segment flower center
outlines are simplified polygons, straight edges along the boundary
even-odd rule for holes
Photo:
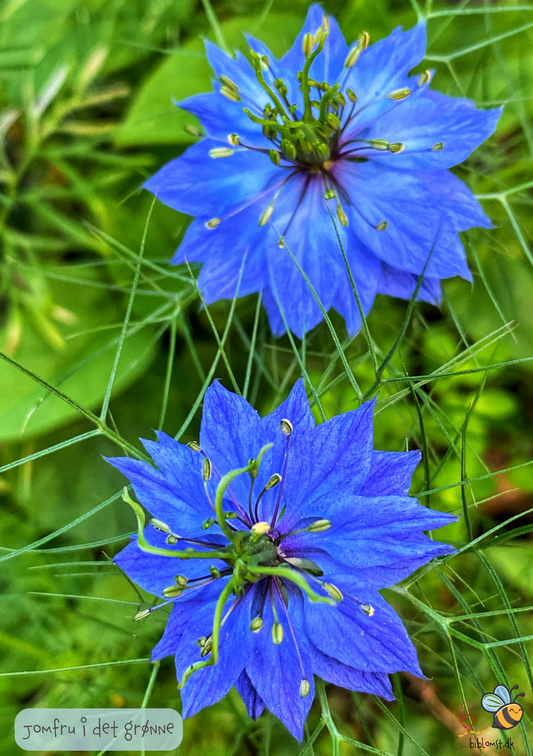
[[[363,32],[347,54],[342,71],[332,85],[326,81],[319,82],[310,76],[311,65],[323,51],[329,32],[329,20],[326,15],[315,34],[306,33],[301,41],[305,62],[302,70],[296,74],[300,93],[293,91],[293,82],[287,82],[276,73],[268,57],[249,50],[258,83],[270,99],[265,106],[259,104],[225,75],[220,75],[220,93],[233,102],[242,102],[247,106],[242,109],[252,122],[262,127],[263,134],[272,144],[271,149],[244,144],[237,132],[228,136],[230,147],[213,148],[209,153],[212,158],[230,157],[235,151],[232,147],[265,153],[276,166],[288,170],[285,179],[280,182],[270,203],[260,215],[259,225],[265,225],[271,218],[275,203],[284,186],[297,174],[306,173],[309,178],[316,177],[322,180],[325,200],[336,200],[336,216],[341,225],[348,226],[348,218],[342,202],[348,202],[362,219],[380,233],[389,226],[386,219],[368,219],[343,189],[333,169],[337,162],[365,162],[378,153],[398,154],[404,151],[404,144],[392,138],[365,138],[364,130],[358,133],[353,123],[363,111],[382,101],[389,100],[394,104],[411,96],[412,91],[408,86],[397,89],[360,106],[355,92],[346,86],[352,69],[369,43],[369,33]],[[418,88],[428,85],[431,79],[431,71],[426,71],[418,76]],[[205,223],[208,229],[216,229],[224,218],[216,216]],[[440,151],[444,146],[443,142],[439,142],[423,150]],[[288,227],[280,234],[280,247],[287,232]],[[376,123],[383,113],[390,112],[386,109],[372,120]],[[304,195],[308,186],[307,181],[301,191]]]

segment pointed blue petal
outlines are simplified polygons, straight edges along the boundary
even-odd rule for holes
[[[382,162],[392,162],[395,168],[406,170],[429,170],[437,168],[449,168],[462,162],[483,142],[494,133],[503,108],[498,108],[485,111],[477,109],[473,103],[467,100],[453,98],[426,89],[421,96],[412,96],[398,103],[398,107],[392,109],[381,117],[369,130],[366,139],[389,138],[391,142],[402,142],[405,146],[404,152],[394,155],[376,156]],[[435,144],[443,142],[444,147],[436,152],[431,149]]]
[[[252,645],[252,633],[250,629],[250,610],[253,593],[253,588],[240,600],[235,602],[235,608],[229,615],[221,628],[218,664],[199,670],[190,677],[182,690],[183,710],[183,718],[190,717],[205,707],[215,703],[225,696],[238,680],[250,656]],[[210,607],[210,611],[199,610],[184,632],[176,653],[176,670],[179,678],[190,664],[201,659],[200,650],[195,641],[202,635],[207,636],[212,628],[214,611]],[[225,615],[231,604],[231,598],[226,605]]]
[[[258,633],[254,633],[252,651],[246,670],[252,684],[271,712],[278,717],[298,740],[302,741],[304,724],[314,697],[313,671],[308,643],[303,625],[302,595],[290,585],[286,587],[289,593],[290,622],[277,594],[274,594],[278,619],[285,631],[282,644],[276,645],[272,642],[272,629],[274,618],[270,600],[266,601],[262,628]],[[300,688],[303,678],[311,684],[309,694],[303,698],[300,694]]]
[[[459,238],[453,216],[454,200],[451,196],[446,203],[434,194],[425,173],[391,170],[373,161],[364,164],[344,163],[336,169],[337,179],[349,195],[352,203],[345,210],[359,238],[379,258],[394,267],[419,275],[427,264],[426,273],[429,278],[446,278],[458,275],[471,280],[463,247]],[[378,231],[376,226],[383,221],[389,223],[385,230]]]
[[[222,147],[220,140],[206,138],[191,147],[180,157],[165,165],[145,183],[144,187],[157,196],[160,201],[181,212],[210,218],[219,217],[244,204],[267,189],[270,183],[283,179],[282,171],[261,153],[238,147],[232,156],[220,158],[209,157],[210,150]]]
[[[235,683],[235,687],[242,699],[251,718],[255,720],[261,715],[265,707],[265,703],[261,698],[253,686],[245,670],[243,671]]]

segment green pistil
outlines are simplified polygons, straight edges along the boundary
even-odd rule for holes
[[[309,71],[313,62],[323,49],[328,33],[323,33],[319,44],[315,51],[308,55],[302,73],[300,89],[301,89],[304,99],[304,112],[303,121],[313,121],[314,119],[312,112],[309,81]]]

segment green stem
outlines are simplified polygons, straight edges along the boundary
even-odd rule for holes
[[[232,561],[236,559],[236,555],[226,551],[184,551],[170,550],[153,546],[147,542],[144,534],[144,530],[146,523],[145,513],[141,506],[130,497],[127,488],[124,488],[122,499],[133,509],[137,519],[138,531],[138,544],[140,549],[146,552],[170,557],[185,558],[222,559],[228,561]]]
[[[258,566],[256,567],[248,565],[248,572],[259,576],[271,575],[291,581],[303,590],[312,601],[317,602],[324,603],[335,606],[337,602],[332,598],[322,596],[311,589],[304,577],[300,573],[280,567],[268,567]]]
[[[256,460],[252,460],[246,467],[233,470],[229,472],[221,478],[217,488],[215,502],[215,510],[218,523],[223,532],[231,543],[235,540],[235,531],[229,527],[224,515],[223,506],[223,497],[228,487],[233,480],[240,475],[247,472],[251,472],[258,469],[260,463],[263,456],[274,444],[270,443],[262,448]]]
[[[316,50],[307,57],[302,74],[302,81],[300,87],[304,100],[304,111],[303,120],[308,121],[313,120],[310,96],[310,90],[308,81],[309,71],[312,64],[318,55],[322,50],[328,35],[326,32],[322,37],[322,38]]]

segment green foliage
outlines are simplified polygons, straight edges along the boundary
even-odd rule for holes
[[[166,265],[188,221],[138,191],[145,177],[191,143],[182,126],[194,121],[172,103],[211,86],[201,36],[244,49],[241,31],[249,31],[281,54],[294,38],[309,3],[220,0],[211,5],[182,0],[9,0],[0,7],[0,345],[7,359],[0,362],[0,579],[4,593],[0,624],[2,722],[0,740],[1,753],[16,753],[11,730],[16,713],[26,706],[172,706],[180,705],[171,659],[150,666],[149,652],[162,633],[165,616],[157,612],[136,625],[130,619],[151,597],[139,593],[108,559],[126,543],[136,524],[120,497],[123,478],[100,459],[107,454],[143,455],[138,440],[160,427],[186,441],[197,437],[202,397],[213,377],[245,395],[264,414],[277,404],[302,373],[318,420],[354,408],[360,399],[378,395],[375,447],[385,449],[421,448],[425,454],[412,489],[424,504],[462,516],[438,537],[454,542],[460,552],[426,568],[386,595],[401,615],[417,647],[428,681],[396,677],[397,703],[320,685],[310,717],[308,738],[300,747],[271,715],[251,723],[236,693],[185,723],[184,754],[321,755],[359,753],[444,756],[470,750],[459,717],[471,711],[478,731],[491,724],[480,706],[480,696],[501,681],[525,691],[523,723],[512,732],[518,753],[530,754],[533,678],[528,656],[532,635],[531,534],[533,530],[532,334],[531,167],[533,140],[531,81],[533,6],[509,3],[418,5],[417,0],[354,0],[324,3],[351,40],[366,28],[376,40],[396,27],[427,19],[430,43],[425,67],[436,67],[435,87],[449,95],[471,97],[482,107],[507,104],[497,134],[456,171],[480,197],[496,228],[464,235],[475,283],[448,281],[442,309],[380,297],[360,335],[350,340],[335,312],[302,343],[292,337],[273,339],[256,296],[201,308],[193,272]]]

